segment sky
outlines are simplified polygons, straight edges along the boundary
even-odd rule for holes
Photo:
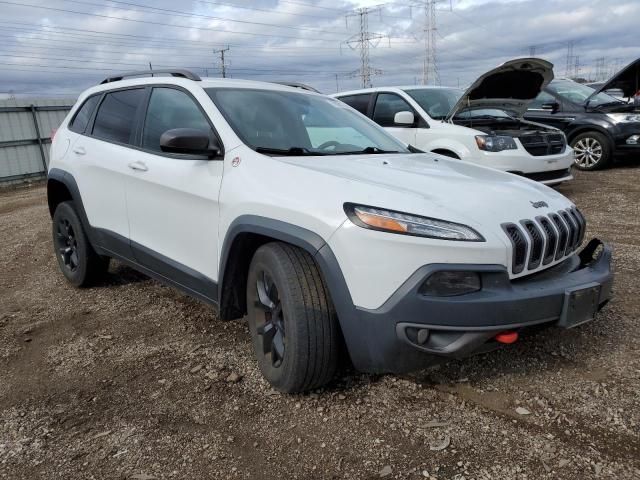
[[[256,80],[304,82],[326,93],[360,88],[360,51],[356,42],[361,27],[357,9],[369,7],[368,21],[370,66],[378,73],[372,76],[373,86],[421,84],[425,46],[425,1],[415,0],[318,1],[308,0],[183,0],[179,2],[168,0],[0,0],[0,96],[74,97],[87,88],[118,72],[167,68],[187,68],[202,76],[221,76],[220,49],[225,48],[227,76]],[[554,63],[556,77],[565,76],[568,45],[573,42],[573,66],[578,62],[579,76],[596,80],[607,76],[640,56],[640,0],[440,0],[436,6],[436,57],[439,79],[428,82],[449,86],[465,86],[486,71],[509,59],[528,56],[531,52]],[[604,58],[604,68],[598,68],[598,58]]]

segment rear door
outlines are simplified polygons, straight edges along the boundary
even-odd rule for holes
[[[165,131],[177,128],[194,128],[207,132],[213,139],[216,135],[211,122],[197,100],[186,90],[173,86],[156,86],[150,89],[148,102],[139,140],[140,149],[136,153],[136,160],[128,170],[127,201],[131,230],[130,235],[132,248],[137,262],[197,293],[216,299],[215,282],[218,277],[217,267],[219,206],[218,201],[224,162],[220,159],[212,160],[205,157],[163,153],[160,147],[160,137]]]
[[[563,111],[563,104],[562,100],[557,98],[553,95],[543,90],[529,105],[524,117],[527,120],[548,125],[564,130],[575,118],[575,114]],[[552,108],[552,104],[557,104],[557,109]]]
[[[117,254],[130,257],[128,245],[129,229],[126,204],[125,184],[129,171],[128,164],[135,159],[136,150],[131,148],[136,135],[136,118],[140,115],[145,93],[144,87],[110,91],[92,101],[98,104],[97,111],[89,121],[81,110],[69,129],[80,131],[82,124],[87,123],[73,143],[69,154],[73,168],[72,173],[76,180],[90,225],[96,228],[100,245]]]
[[[372,119],[386,130],[404,143],[415,145],[418,121],[420,117],[413,107],[404,99],[399,94],[383,92],[377,94],[372,114]],[[395,114],[404,111],[413,112],[415,121],[414,125],[407,126],[396,124],[394,120]]]

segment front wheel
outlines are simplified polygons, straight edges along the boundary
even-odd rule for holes
[[[247,313],[254,350],[261,373],[275,389],[288,393],[302,392],[320,387],[332,379],[337,369],[339,352],[339,333],[336,315],[325,284],[314,260],[307,252],[285,243],[274,242],[261,246],[256,252],[250,265],[247,284]]]
[[[612,155],[611,141],[606,136],[598,132],[588,132],[577,135],[571,142],[571,146],[574,150],[574,162],[577,169],[584,170],[596,170],[606,167],[610,162]]]

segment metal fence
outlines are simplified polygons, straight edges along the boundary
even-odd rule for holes
[[[4,184],[42,176],[46,173],[49,160],[49,145],[51,141],[51,132],[59,126],[75,102],[71,99],[13,99],[0,101],[0,184]]]

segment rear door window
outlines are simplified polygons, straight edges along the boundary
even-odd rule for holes
[[[368,108],[372,94],[360,94],[356,95],[352,95],[338,98],[339,100],[347,104],[356,110],[365,115],[368,113]]]
[[[109,141],[125,144],[134,144],[135,122],[138,109],[144,100],[145,94],[144,87],[135,89],[123,90],[107,93],[99,107],[93,127],[93,136]]]
[[[82,134],[85,130],[89,122],[97,104],[100,98],[100,95],[94,95],[86,100],[80,108],[73,119],[69,126],[69,129],[74,132]]]
[[[380,93],[377,98],[374,110],[373,119],[375,122],[384,127],[391,127],[396,126],[394,119],[396,113],[404,111],[408,111],[416,114],[413,108],[403,99],[399,95],[390,93]]]

